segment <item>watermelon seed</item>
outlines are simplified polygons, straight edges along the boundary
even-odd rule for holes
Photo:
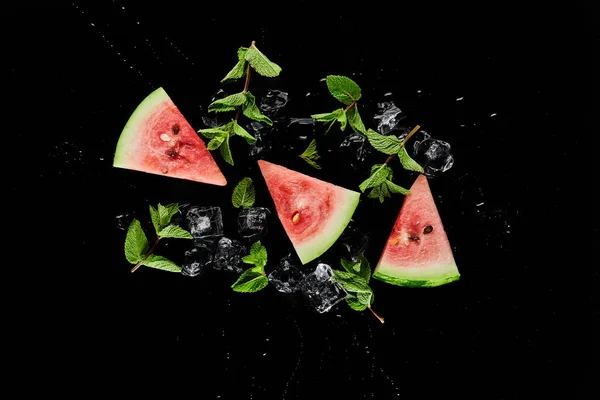
[[[399,242],[399,238],[396,237],[396,238],[391,239],[389,242],[389,243],[391,246],[395,246]]]
[[[421,239],[419,238],[421,237],[417,236],[410,235],[407,237],[411,240],[417,241]]]
[[[428,234],[432,232],[433,231],[433,227],[432,225],[428,225],[424,228],[423,232],[424,234]]]
[[[180,131],[180,125],[177,123],[176,123],[172,126],[172,130],[175,135],[177,135]]]
[[[168,173],[168,169],[165,167],[163,167],[161,171],[163,174],[167,174]]]
[[[299,222],[300,218],[300,214],[299,212],[295,212],[293,216],[292,217],[292,222],[293,224],[297,224]]]
[[[160,135],[160,139],[166,142],[167,142],[171,141],[171,137],[166,133],[164,133]]]

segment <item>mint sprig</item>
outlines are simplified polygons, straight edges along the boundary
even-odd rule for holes
[[[239,47],[237,54],[237,63],[220,82],[226,83],[237,80],[245,76],[246,80],[242,91],[216,100],[209,104],[208,111],[219,113],[236,111],[235,117],[228,123],[215,128],[199,129],[199,133],[210,140],[207,146],[209,151],[219,150],[224,160],[230,165],[234,165],[229,141],[232,136],[241,136],[250,144],[256,143],[256,139],[241,126],[238,122],[241,116],[273,126],[272,120],[261,112],[256,105],[256,97],[249,92],[250,75],[252,70],[265,77],[277,77],[281,71],[281,67],[271,61],[258,49],[253,41],[250,47]]]
[[[157,236],[154,243],[151,248],[147,237],[138,219],[133,219],[128,228],[125,240],[124,250],[127,261],[134,265],[130,272],[135,272],[141,265],[172,272],[181,272],[181,267],[164,257],[155,255],[154,252],[160,240],[166,238],[193,239],[193,236],[186,230],[177,225],[171,223],[172,217],[180,211],[177,203],[169,204],[165,206],[159,203],[157,207],[149,206],[151,220]]]
[[[353,131],[364,135],[366,131],[357,108],[357,101],[362,97],[360,87],[351,79],[345,76],[333,75],[326,76],[326,84],[331,95],[347,107],[337,109],[331,112],[314,114],[310,116],[317,121],[327,124],[326,134],[337,121],[340,125],[340,130],[343,132],[348,124]]]
[[[340,283],[349,294],[345,299],[347,303],[353,310],[362,311],[368,308],[377,319],[384,324],[384,319],[375,312],[371,307],[374,300],[374,295],[373,291],[368,284],[371,277],[371,270],[369,262],[362,252],[356,262],[344,259],[341,260],[341,264],[345,271],[337,270],[333,270],[336,281]]]
[[[320,157],[317,151],[317,146],[316,139],[312,139],[307,148],[298,156],[306,162],[313,167],[317,169],[321,169],[321,167],[318,163],[318,160]]]
[[[243,177],[238,183],[234,189],[232,195],[232,203],[234,207],[239,208],[247,208],[252,207],[255,201],[255,190],[253,180],[249,177]]]
[[[243,272],[231,286],[234,291],[246,293],[259,291],[268,285],[268,278],[265,273],[264,268],[267,262],[267,253],[266,249],[259,240],[252,245],[248,255],[244,256],[241,260],[245,263],[254,265]]]

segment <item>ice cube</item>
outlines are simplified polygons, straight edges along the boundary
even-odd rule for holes
[[[422,131],[422,140],[415,140],[413,147],[413,158],[420,163],[424,170],[425,175],[431,178],[438,176],[452,167],[454,163],[454,159],[451,150],[450,144],[444,141],[435,138],[426,132]]]
[[[300,285],[300,290],[307,299],[309,303],[314,309],[320,313],[324,313],[328,311],[347,296],[347,293],[341,285],[332,279],[333,275],[332,268],[328,265],[323,263],[319,263],[314,271],[307,275],[302,281]]]
[[[245,269],[242,265],[242,257],[246,255],[246,248],[236,240],[225,237],[222,237],[217,243],[213,261],[213,268],[217,270],[223,270],[240,273]]]
[[[269,281],[279,292],[288,293],[296,292],[299,288],[300,284],[304,277],[304,273],[297,267],[297,264],[291,254],[286,255],[288,256],[281,258],[277,266],[269,273],[268,277]]]
[[[344,248],[347,255],[352,261],[357,261],[359,256],[365,251],[368,246],[370,237],[370,233],[366,233],[360,230],[355,226],[355,222],[352,220],[348,225],[337,242]]]
[[[222,215],[220,207],[206,207],[190,206],[186,213],[186,218],[189,230],[193,237],[197,240],[214,243],[217,240],[223,235],[223,226]]]
[[[241,238],[252,240],[257,240],[265,236],[268,230],[268,218],[271,213],[269,209],[265,207],[251,207],[240,210],[237,221],[238,232]]]
[[[340,145],[339,144],[340,149],[348,150],[351,154],[349,154],[350,162],[350,166],[355,170],[362,165],[368,156],[372,154],[372,150],[370,145],[365,135],[360,134],[352,133],[345,138]]]
[[[246,125],[246,130],[252,135],[256,138],[256,142],[249,146],[248,155],[253,156],[263,155],[268,152],[272,150],[273,146],[273,128],[266,124],[257,121],[253,121]]]
[[[194,277],[202,275],[206,270],[212,266],[213,258],[213,248],[202,243],[196,243],[188,249],[185,253],[184,263],[182,265],[182,269],[181,273],[186,276]]]
[[[288,100],[288,93],[278,90],[271,89],[266,94],[266,95],[261,98],[259,107],[261,111],[267,114],[271,114],[276,113],[287,104]]]
[[[286,128],[286,133],[282,135],[283,141],[283,146],[285,150],[288,150],[293,152],[298,150],[303,151],[309,144],[315,135],[315,120],[312,118],[290,118]]]
[[[397,129],[399,122],[406,118],[406,115],[392,102],[389,101],[385,102],[377,103],[378,113],[374,116],[374,120],[377,125],[377,129],[380,134],[386,135],[393,131]]]

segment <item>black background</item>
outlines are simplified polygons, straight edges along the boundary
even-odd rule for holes
[[[77,394],[169,391],[169,398],[278,399],[339,398],[427,398],[444,395],[492,399],[538,398],[563,392],[569,398],[589,398],[582,389],[591,379],[592,351],[591,303],[590,246],[597,246],[596,212],[589,184],[594,181],[597,124],[592,126],[593,51],[592,8],[577,4],[529,6],[507,3],[466,4],[349,2],[327,6],[309,1],[271,3],[218,3],[204,6],[178,1],[157,5],[120,1],[90,3],[78,2],[10,8],[4,24],[8,91],[5,117],[9,120],[6,175],[8,253],[16,255],[6,268],[18,276],[5,282],[7,292],[24,284],[5,304],[17,318],[7,330],[15,334],[15,376],[36,378],[21,389]],[[220,85],[219,81],[235,62],[235,51],[252,41],[284,70],[277,79],[254,78],[250,88],[258,97],[271,87],[289,92],[288,117],[304,117],[336,107],[319,80],[329,74],[349,75],[363,88],[362,116],[369,127],[376,105],[390,92],[411,123],[452,144],[455,166],[430,182],[462,276],[458,282],[434,289],[413,290],[374,282],[375,308],[387,321],[382,325],[367,312],[357,313],[342,304],[322,316],[307,308],[301,298],[285,296],[270,288],[249,296],[233,293],[229,287],[235,276],[224,273],[196,279],[144,268],[132,275],[122,251],[125,232],[117,227],[116,215],[129,214],[149,223],[148,204],[175,202],[222,206],[226,235],[235,236],[235,209],[229,205],[232,185],[243,176],[253,176],[257,186],[257,205],[273,206],[253,160],[245,157],[245,144],[233,148],[235,168],[216,158],[230,184],[222,188],[111,168],[114,149],[123,125],[138,103],[154,89],[162,85],[194,128],[202,127],[202,111],[219,88],[237,92],[239,84]],[[354,173],[335,151],[344,134],[336,131],[322,139],[323,169],[317,172],[288,154],[271,154],[267,159],[355,190],[369,167]],[[373,237],[366,255],[376,261],[401,204],[399,196],[382,204],[364,197],[354,218]],[[291,246],[276,218],[272,218],[266,243],[271,261],[291,252]],[[162,250],[177,260],[182,250],[174,243]],[[398,173],[398,181],[408,187],[415,176]],[[334,265],[337,255],[335,248],[321,258]]]

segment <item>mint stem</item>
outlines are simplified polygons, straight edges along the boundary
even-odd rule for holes
[[[154,251],[158,244],[160,240],[160,237],[157,237],[153,245],[143,258],[131,269],[131,273],[135,272],[142,264],[142,262],[150,256]]]
[[[404,139],[400,145],[400,148],[404,147],[405,143],[420,129],[420,125],[416,125]],[[389,156],[383,164],[387,166],[393,159],[393,158],[397,156],[397,153],[396,153]]]
[[[379,315],[374,311],[370,305],[369,304],[368,308],[377,319],[382,323],[384,323],[384,318]]]
[[[348,105],[344,111],[345,113],[354,106],[357,102],[357,100],[353,100],[351,104]]]
[[[251,69],[252,71],[250,64],[248,63],[246,74],[246,77],[244,87],[242,93],[245,94],[248,92],[250,81]],[[238,122],[241,115],[242,110],[243,109],[239,108],[236,113],[235,120],[236,124]],[[250,47],[254,47],[255,45],[255,41],[252,41]],[[233,127],[233,125],[229,132],[230,134]]]

